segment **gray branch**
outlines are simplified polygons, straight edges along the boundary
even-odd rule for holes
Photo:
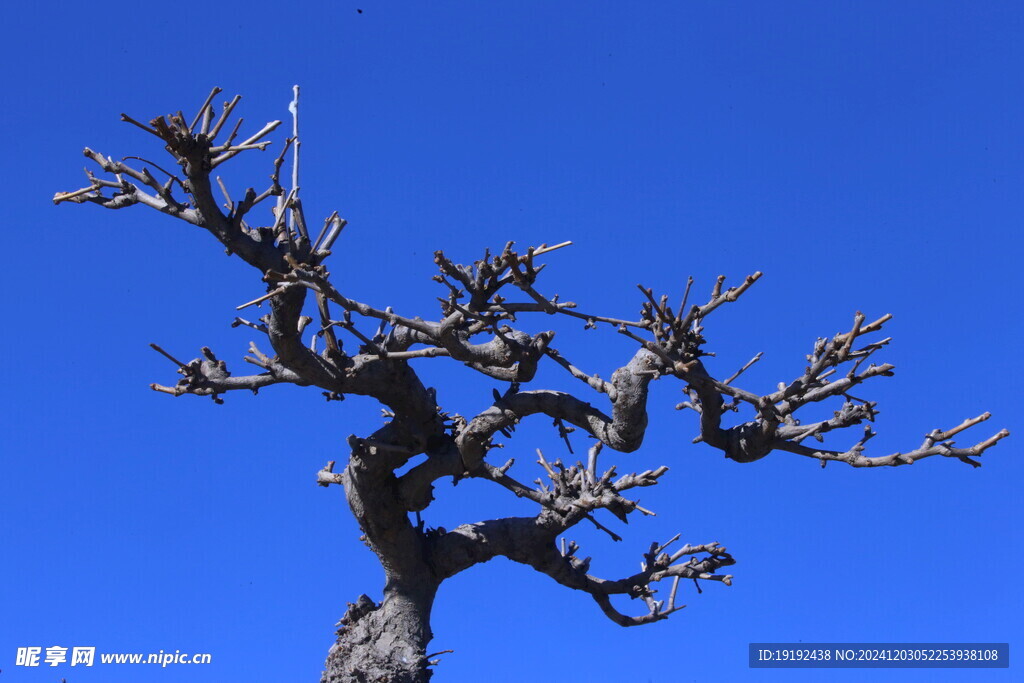
[[[716,543],[694,546],[688,545],[671,554],[665,551],[677,537],[664,544],[653,543],[644,555],[641,572],[616,580],[603,579],[587,573],[592,559],[576,557],[577,545],[571,542],[560,551],[554,542],[561,528],[546,513],[535,518],[509,518],[462,525],[435,539],[430,549],[432,561],[442,577],[451,576],[471,566],[501,556],[532,567],[564,586],[590,594],[608,617],[621,626],[634,626],[664,619],[685,606],[676,604],[676,583],[668,600],[655,600],[656,590],[653,585],[667,579],[711,580],[731,585],[732,575],[718,573],[721,568],[732,565],[735,561],[725,548]],[[612,605],[611,596],[621,595],[643,600],[647,609],[646,615],[626,616]]]

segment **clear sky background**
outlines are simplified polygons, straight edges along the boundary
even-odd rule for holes
[[[434,612],[432,650],[447,650],[435,680],[762,681],[863,681],[864,671],[748,670],[748,642],[1021,642],[1020,442],[1020,257],[1022,244],[1024,7],[1003,2],[340,2],[327,3],[14,4],[5,11],[3,139],[5,241],[0,516],[0,683],[315,681],[346,603],[364,592],[379,599],[383,579],[337,488],[315,487],[314,475],[329,459],[344,460],[346,435],[369,433],[382,423],[378,407],[364,398],[326,404],[317,391],[284,386],[213,402],[151,393],[148,382],[174,383],[174,369],[148,342],[190,359],[207,344],[237,372],[253,330],[229,328],[235,306],[264,292],[258,275],[198,230],[140,207],[118,212],[49,202],[54,192],[82,187],[83,145],[107,154],[163,157],[156,141],[117,119],[122,111],[144,120],[180,109],[193,113],[214,84],[241,95],[247,131],[286,114],[293,83],[303,85],[303,204],[316,217],[337,209],[351,222],[331,259],[334,282],[346,295],[410,315],[436,316],[433,250],[468,261],[512,238],[522,245],[573,240],[573,247],[551,255],[540,288],[609,315],[633,316],[639,307],[638,281],[677,297],[690,274],[702,296],[720,272],[734,283],[757,269],[766,274],[739,302],[717,311],[707,324],[711,370],[725,377],[760,350],[766,357],[746,375],[746,387],[764,393],[800,374],[814,339],[849,328],[854,312],[895,315],[887,330],[896,340],[879,358],[897,365],[897,377],[872,381],[857,393],[880,403],[874,455],[918,447],[925,433],[991,410],[993,420],[972,430],[978,441],[1005,427],[1018,433],[987,454],[979,471],[938,457],[899,469],[855,470],[780,453],[743,466],[692,440],[695,416],[673,411],[681,386],[664,379],[651,395],[651,427],[640,453],[606,456],[624,472],[669,464],[670,474],[640,498],[660,516],[631,522],[618,545],[583,528],[574,534],[600,576],[632,574],[648,544],[680,532],[687,543],[722,542],[737,558],[735,585],[682,586],[688,608],[664,623],[624,630],[607,621],[591,599],[500,559],[444,584]],[[16,668],[18,646],[96,646],[99,652],[210,652],[210,666]],[[504,491],[466,483],[440,486],[426,523],[444,526],[533,510]],[[436,358],[417,363],[447,410],[471,415],[489,405],[492,387],[459,364]],[[606,376],[634,353],[627,338],[568,325],[555,342],[574,363]],[[533,448],[564,456],[553,429],[541,418],[525,425],[504,451],[519,458],[513,474],[534,478]],[[896,681],[1011,680],[1015,671],[882,670],[871,678]],[[265,181],[272,155],[251,154],[226,177],[235,192]],[[536,386],[584,390],[554,369],[541,372]],[[524,322],[534,333],[553,325],[547,318]],[[829,441],[845,449],[858,433]]]

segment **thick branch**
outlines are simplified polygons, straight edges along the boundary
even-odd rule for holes
[[[715,580],[730,585],[733,577],[717,573],[720,568],[734,564],[734,560],[724,548],[715,543],[698,546],[687,546],[670,555],[664,551],[669,544],[653,544],[645,555],[642,571],[618,580],[607,580],[588,574],[590,558],[580,559],[575,556],[576,545],[571,543],[563,554],[556,548],[555,541],[560,529],[550,523],[550,517],[543,514],[536,518],[508,518],[458,526],[431,544],[431,558],[441,578],[451,576],[473,565],[501,556],[532,567],[567,587],[583,591],[593,596],[607,616],[622,626],[638,625],[665,618],[681,607],[675,605],[675,590],[669,603],[654,600],[655,591],[651,585],[670,578]],[[625,595],[646,600],[649,613],[638,617],[628,617],[615,610],[609,598],[614,595]],[[696,557],[705,552],[706,557]]]
[[[572,395],[553,391],[530,391],[507,394],[488,409],[473,418],[456,439],[466,470],[472,471],[486,454],[490,439],[497,430],[508,428],[526,416],[540,413],[569,422],[583,429],[612,449],[623,452],[635,451],[641,445],[647,424],[646,403],[648,386],[654,375],[652,370],[656,362],[650,353],[640,349],[628,364],[613,373],[611,384],[616,388],[611,417]]]
[[[692,408],[700,414],[700,440],[723,451],[728,458],[741,462],[749,462],[762,458],[773,450],[782,450],[818,459],[823,464],[833,460],[859,467],[893,466],[911,463],[933,455],[952,457],[976,467],[981,465],[974,458],[1009,434],[1007,429],[968,448],[956,448],[950,437],[988,418],[989,414],[970,420],[947,432],[934,430],[919,449],[872,458],[864,454],[864,445],[875,434],[868,427],[859,441],[845,452],[806,446],[800,442],[812,437],[820,442],[827,433],[875,420],[877,404],[850,396],[851,389],[874,377],[892,376],[894,368],[891,364],[865,364],[866,360],[890,342],[889,338],[856,346],[862,336],[881,329],[892,316],[886,315],[865,325],[865,316],[857,311],[851,331],[834,335],[831,339],[818,339],[803,374],[788,384],[780,384],[777,391],[767,395],[759,395],[731,385],[740,372],[721,382],[711,377],[702,363],[695,361],[676,367],[676,374],[687,383],[692,400],[683,406]],[[794,416],[799,407],[837,397],[844,398],[843,404],[830,419],[803,424]],[[750,404],[758,414],[755,419],[727,429],[721,427],[723,413],[740,402]],[[845,374],[836,378],[837,371],[844,365],[849,367]],[[725,395],[735,400],[732,406],[725,405]]]

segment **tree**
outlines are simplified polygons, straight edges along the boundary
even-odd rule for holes
[[[349,436],[350,459],[338,473],[331,461],[316,475],[319,485],[341,484],[367,544],[379,558],[386,576],[382,603],[363,595],[348,606],[327,660],[323,681],[424,681],[430,679],[430,610],[442,581],[499,555],[531,567],[567,587],[590,594],[606,616],[623,627],[662,621],[681,608],[676,599],[680,580],[732,582],[722,570],[736,562],[726,548],[716,543],[676,546],[679,536],[649,545],[639,572],[613,581],[596,577],[575,543],[559,542],[564,532],[585,521],[618,540],[599,515],[603,510],[624,521],[633,513],[651,514],[629,494],[632,489],[656,485],[668,467],[621,475],[599,464],[604,448],[628,454],[641,446],[646,428],[648,388],[655,380],[678,380],[689,399],[676,407],[697,413],[700,441],[740,463],[753,462],[776,450],[855,467],[901,466],[938,454],[978,467],[977,456],[1009,434],[1005,429],[967,448],[955,446],[953,436],[989,418],[988,412],[949,429],[931,431],[917,449],[876,457],[865,455],[876,404],[850,393],[865,380],[893,374],[893,365],[869,362],[890,339],[867,340],[890,320],[888,314],[871,321],[858,311],[849,330],[815,342],[802,374],[765,395],[742,389],[735,382],[761,355],[721,380],[705,368],[705,321],[723,304],[734,302],[762,276],[758,271],[731,288],[720,275],[707,298],[690,304],[691,278],[677,307],[643,286],[639,319],[627,320],[578,310],[573,303],[543,294],[536,284],[544,267],[537,259],[570,243],[516,250],[513,243],[466,266],[437,251],[435,280],[445,288],[438,319],[404,316],[391,307],[382,310],[348,297],[332,285],[325,262],[346,223],[335,211],[313,238],[299,194],[298,88],[292,103],[293,130],[273,164],[270,186],[259,192],[250,187],[236,202],[215,170],[243,152],[267,149],[276,120],[237,143],[241,120],[229,127],[239,96],[215,109],[216,87],[190,121],[181,112],[142,123],[124,114],[121,119],[159,138],[180,169],[173,173],[149,161],[137,168],[87,148],[84,153],[108,176],[89,174],[87,187],[54,196],[54,202],[94,203],[113,210],[141,204],[209,231],[232,253],[260,271],[268,292],[238,308],[269,303],[270,312],[258,320],[234,320],[267,336],[273,356],[252,345],[245,360],[260,369],[257,374],[237,376],[207,347],[197,359],[183,363],[157,345],[152,346],[176,364],[182,377],[174,386],[150,385],[166,394],[208,396],[219,403],[227,392],[285,384],[318,387],[329,402],[351,394],[370,396],[382,404],[389,421],[370,436]],[[540,507],[535,515],[465,523],[451,530],[428,528],[421,518],[440,479],[488,481]],[[554,331],[525,332],[520,321],[542,316],[576,317],[589,329],[613,328],[636,342],[636,352],[606,380],[577,368],[553,346]],[[492,463],[498,434],[510,440],[518,422],[533,416],[550,418],[572,453],[569,433],[580,429],[593,441],[586,459],[568,465],[536,451],[546,477],[529,485],[509,475],[515,459]],[[502,384],[490,407],[469,418],[445,412],[435,391],[423,384],[412,362],[432,358],[453,359]],[[528,388],[541,362],[556,364],[587,386],[581,394]],[[817,445],[831,432],[864,424],[862,436],[844,451]],[[831,417],[816,420],[796,411],[825,401],[839,403]],[[632,617],[612,602],[618,595],[642,601],[643,609]],[[255,224],[252,212],[261,202],[271,203],[270,225]],[[290,151],[292,178],[287,190],[280,181]],[[752,416],[727,427],[727,418],[742,409]],[[345,350],[340,330],[359,341],[355,349]],[[355,321],[371,321],[377,331],[364,334]],[[670,584],[667,597],[657,598],[661,583]],[[588,402],[601,398],[608,407],[604,411]],[[215,181],[225,203],[215,198]]]

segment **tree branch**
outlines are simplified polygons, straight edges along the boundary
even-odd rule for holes
[[[788,384],[780,383],[776,392],[761,395],[734,387],[732,382],[761,355],[724,382],[711,378],[701,361],[695,360],[675,367],[675,374],[686,382],[691,401],[680,406],[694,408],[700,415],[700,435],[697,439],[723,451],[728,458],[740,462],[751,462],[765,456],[773,450],[781,450],[819,459],[823,467],[828,461],[839,461],[858,467],[897,466],[935,455],[956,458],[977,468],[981,463],[973,459],[1010,434],[1005,428],[995,435],[968,448],[956,448],[950,437],[987,419],[988,413],[968,421],[947,432],[933,430],[919,449],[877,457],[864,456],[864,444],[876,434],[866,427],[862,438],[847,451],[838,451],[805,446],[801,442],[810,437],[822,442],[824,434],[875,420],[875,403],[850,396],[850,389],[872,378],[892,376],[894,368],[891,364],[865,364],[868,358],[890,343],[890,337],[856,347],[856,343],[865,335],[880,330],[892,316],[885,315],[868,324],[864,315],[857,311],[851,330],[816,342],[803,374]],[[845,400],[832,418],[803,425],[794,413],[803,406],[837,397]],[[723,395],[752,406],[757,414],[755,419],[727,429],[721,427],[722,416],[727,409]],[[844,375],[836,378],[837,370],[848,365]]]
[[[221,403],[220,395],[229,391],[249,390],[255,393],[261,388],[279,383],[306,384],[301,377],[284,366],[261,355],[255,364],[266,369],[266,373],[249,376],[232,376],[223,360],[218,360],[209,348],[203,347],[201,357],[183,364],[154,343],[150,345],[178,366],[178,372],[184,376],[172,387],[155,384],[150,385],[151,389],[176,396],[191,394],[199,396],[211,396],[215,402]]]
[[[564,586],[590,594],[609,618],[619,625],[632,626],[664,619],[684,606],[675,604],[676,592],[674,584],[669,601],[655,601],[656,590],[652,585],[667,579],[714,580],[731,586],[732,576],[718,573],[719,569],[736,563],[725,548],[716,543],[694,546],[688,545],[671,554],[665,552],[674,539],[664,544],[653,543],[645,554],[641,572],[616,580],[607,580],[588,574],[591,558],[576,557],[577,545],[571,542],[561,553],[556,547],[557,526],[553,529],[543,514],[536,518],[509,518],[462,525],[435,539],[430,548],[431,560],[440,576],[446,578],[476,564],[501,556],[532,567]],[[613,607],[610,598],[616,594],[644,600],[648,610],[646,614],[635,617],[626,616]]]

